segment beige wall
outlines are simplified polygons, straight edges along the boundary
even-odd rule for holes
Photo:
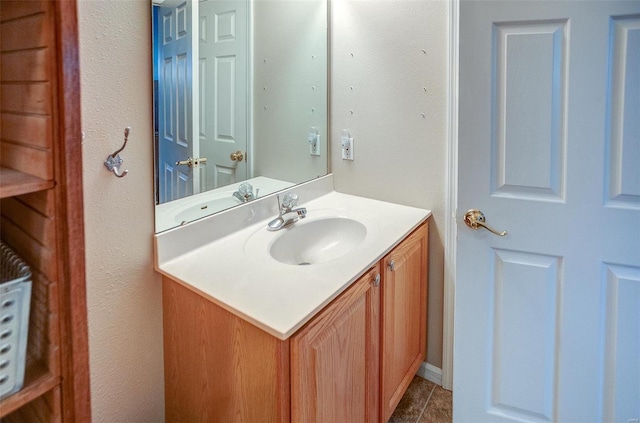
[[[448,5],[446,1],[363,1],[337,0],[333,3],[332,70],[332,155],[331,165],[337,191],[433,210],[434,221],[430,228],[430,272],[427,362],[440,368],[442,364],[442,328],[445,184],[446,144],[446,116]],[[342,129],[348,129],[354,139],[354,162],[341,160],[340,137]]]
[[[145,0],[79,0],[83,131],[85,135],[83,150],[88,307],[93,421],[163,421],[162,313],[160,279],[152,269],[153,202],[152,185],[150,22],[149,2]],[[332,70],[332,152],[331,163],[338,191],[432,209],[435,219],[431,232],[428,362],[440,368],[441,363],[445,153],[446,149],[446,64],[447,4],[443,1],[358,1],[336,0],[334,4]],[[129,145],[121,154],[130,173],[121,180],[108,173],[101,162],[121,144],[124,126],[132,126]],[[340,160],[340,131],[348,127],[355,139],[355,162]]]
[[[150,2],[146,0],[80,0],[78,5],[80,41],[82,119],[84,135],[83,150],[88,319],[93,422],[156,422],[164,420],[164,403],[161,289],[160,279],[153,269],[152,237],[154,230],[152,182],[152,153],[150,35]],[[132,128],[128,146],[121,154],[129,174],[119,180],[107,171],[102,162],[123,142],[123,130],[127,125]]]

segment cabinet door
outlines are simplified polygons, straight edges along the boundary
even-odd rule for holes
[[[378,264],[365,274],[292,338],[291,343],[291,416],[293,422],[378,422],[379,368],[379,284],[380,276]]]
[[[382,283],[381,312],[382,316],[381,333],[381,381],[382,421],[387,422],[425,357],[426,347],[427,264],[427,224],[425,223],[416,230],[385,257],[382,262],[384,275]]]

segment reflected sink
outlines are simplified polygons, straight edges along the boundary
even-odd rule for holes
[[[195,204],[176,214],[175,219],[177,223],[188,222],[207,216],[214,212],[224,210],[239,204],[239,202],[229,195],[228,197],[215,198]]]
[[[332,217],[305,222],[301,220],[287,230],[274,241],[269,252],[274,259],[282,263],[294,265],[310,265],[325,262],[336,259],[354,250],[365,238],[367,234],[367,229],[362,223],[348,218]]]

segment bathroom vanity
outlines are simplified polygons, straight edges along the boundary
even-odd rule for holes
[[[165,385],[166,421],[386,422],[395,408],[425,357],[426,333],[428,211],[331,192],[304,203],[309,213],[306,218],[277,233],[267,231],[258,205],[246,205],[246,216],[259,216],[256,223],[194,249],[186,245],[182,251],[164,245],[191,234],[175,233],[156,237],[157,268],[163,275]],[[321,235],[306,237],[304,227],[318,226],[339,244],[356,236],[351,234],[347,221],[359,222],[366,230],[354,245],[325,260],[322,255],[308,265],[289,264],[286,258],[274,259],[271,250],[281,236],[298,243],[295,233],[306,240],[291,251],[297,254],[306,248],[304,242],[323,243]],[[204,228],[192,229],[188,226],[174,230],[190,229],[195,237]]]

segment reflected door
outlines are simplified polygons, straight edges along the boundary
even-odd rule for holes
[[[249,33],[248,10],[248,1],[230,1],[206,0],[199,3],[199,65],[200,81],[199,96],[200,114],[199,143],[202,156],[207,158],[206,189],[214,189],[247,179],[248,100],[248,41]],[[231,154],[239,150],[242,155],[234,155],[235,161]]]
[[[454,419],[462,422],[637,421],[640,417],[640,85],[640,1],[537,2],[533,1],[460,1],[459,157],[458,235],[454,352]],[[487,224],[509,233],[501,237],[481,228],[473,231],[461,220],[468,208],[484,211]]]
[[[157,12],[156,33],[158,49],[157,53],[158,89],[158,166],[159,202],[163,203],[185,197],[194,193],[194,176],[191,168],[186,165],[177,165],[176,163],[198,155],[197,146],[193,142],[193,113],[191,76],[193,55],[192,50],[193,39],[192,30],[192,8],[190,0],[176,6],[159,7]]]

